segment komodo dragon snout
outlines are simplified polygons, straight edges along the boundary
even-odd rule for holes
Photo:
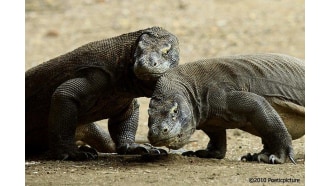
[[[149,129],[148,138],[151,144],[157,146],[165,146],[171,149],[178,149],[182,147],[189,142],[190,137],[194,133],[195,129],[195,124],[192,112],[186,99],[182,95],[177,95],[177,96],[165,98],[153,97],[150,102],[150,106],[148,111],[149,117],[148,126],[149,124]],[[159,120],[155,118],[164,118],[163,120]]]

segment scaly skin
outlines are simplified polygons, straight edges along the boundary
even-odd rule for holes
[[[226,151],[226,129],[238,128],[262,138],[264,148],[260,153],[244,155],[242,160],[253,161],[262,161],[268,163],[284,163],[287,157],[294,163],[294,155],[292,145],[292,139],[297,139],[305,134],[305,74],[304,62],[294,57],[277,54],[257,54],[255,55],[240,55],[199,61],[182,65],[165,73],[158,81],[149,106],[149,131],[148,138],[152,145],[159,146],[166,146],[173,149],[178,149],[188,143],[190,137],[196,129],[203,130],[210,138],[207,149],[194,152],[187,152],[183,155],[193,155],[204,158],[224,158]]]
[[[174,35],[159,27],[153,27],[86,44],[70,52],[50,60],[30,69],[25,73],[26,127],[25,139],[26,147],[26,155],[47,151],[51,159],[57,159],[82,160],[95,158],[95,154],[79,150],[75,144],[76,139],[82,138],[100,151],[111,151],[115,150],[119,153],[152,153],[158,149],[134,143],[138,121],[138,112],[139,106],[136,100],[137,97],[151,97],[156,81],[165,71],[178,65],[179,55],[178,40]],[[99,128],[92,122],[108,118],[108,128],[116,148],[111,147],[111,139]],[[80,128],[91,129],[82,136],[80,132],[85,130]]]

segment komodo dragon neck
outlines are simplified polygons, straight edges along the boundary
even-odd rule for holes
[[[137,78],[134,73],[133,69],[135,61],[134,60],[134,53],[136,49],[139,38],[144,32],[139,30],[139,32],[135,32],[121,35],[120,37],[117,37],[98,42],[93,42],[86,45],[87,46],[81,49],[87,50],[94,59],[96,63],[91,63],[83,66],[79,70],[94,68],[100,69],[108,74],[115,83],[119,84],[111,87],[117,87],[117,91],[121,94],[125,94],[129,97],[134,97],[151,96],[155,83],[154,81],[144,81]],[[118,43],[110,46],[106,44],[110,42],[113,43]],[[109,51],[109,53],[101,53],[98,51]],[[80,54],[81,50],[76,53]]]

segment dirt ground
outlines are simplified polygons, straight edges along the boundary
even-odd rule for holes
[[[269,52],[283,53],[305,59],[305,5],[303,0],[211,0],[207,1],[199,0],[169,0],[165,1],[133,0],[27,0],[25,17],[26,39],[25,43],[26,61],[25,66],[26,70],[47,60],[70,51],[88,42],[102,39],[153,26],[161,26],[176,35],[180,41],[181,59],[180,64],[204,58],[210,58],[235,54]],[[305,185],[305,137],[293,141],[294,148],[297,165],[288,162],[281,165],[269,165],[261,163],[248,163],[239,161],[240,157],[249,152],[258,152],[262,149],[261,139],[239,130],[228,130],[227,154],[224,160],[184,157],[174,154],[158,159],[146,159],[139,157],[131,157],[113,156],[103,157],[96,161],[80,162],[38,161],[25,161],[25,185],[205,185],[268,185],[281,184],[285,181],[284,185]],[[141,106],[139,127],[137,135],[137,139],[146,139],[147,133],[147,110],[149,98],[139,98]],[[209,137],[197,130],[192,139],[197,141],[184,146],[185,150],[194,150],[205,148]],[[100,125],[106,129],[106,121],[99,121]],[[300,182],[289,183],[290,178]]]

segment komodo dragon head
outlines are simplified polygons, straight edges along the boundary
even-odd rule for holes
[[[149,114],[149,119],[148,123],[149,129],[148,138],[151,144],[155,146],[165,146],[172,149],[178,149],[189,143],[189,139],[194,132],[196,128],[196,123],[193,117],[192,108],[187,99],[183,95],[177,94],[172,94],[168,93],[168,94],[161,96],[155,96],[151,99],[148,112]]]
[[[137,77],[142,80],[155,80],[164,73],[167,69],[173,68],[177,66],[179,62],[179,43],[177,37],[165,30],[159,27],[153,27],[146,30],[140,37],[137,44],[137,47],[134,54],[134,72]]]

